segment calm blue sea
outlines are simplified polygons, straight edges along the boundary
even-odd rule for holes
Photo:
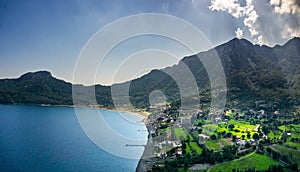
[[[82,129],[76,117],[74,108],[68,107],[48,107],[24,105],[0,105],[0,171],[125,171],[134,171],[138,163],[138,159],[128,159],[113,155],[102,149],[92,142]],[[131,119],[127,120],[117,112],[106,110],[99,110],[88,108],[80,108],[79,111],[88,115],[93,112],[98,111],[101,116],[114,131],[119,132],[123,135],[129,138],[144,139],[148,136],[144,125],[138,122],[142,120],[142,117],[130,114],[124,114]],[[127,150],[126,143],[119,142],[118,140],[113,140],[115,148],[119,150]],[[135,154],[141,156],[144,147],[127,147]],[[105,138],[109,139],[109,132]]]

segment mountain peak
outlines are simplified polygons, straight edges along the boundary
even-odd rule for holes
[[[43,71],[30,72],[23,74],[20,78],[19,76],[19,80],[25,80],[30,79],[34,77],[44,78],[51,77],[52,77],[52,75],[49,71],[45,71],[45,70]]]
[[[248,50],[251,47],[253,47],[253,44],[249,41],[245,39],[241,38],[243,39],[234,38],[229,41],[216,47],[214,47],[220,51],[227,52],[234,51],[242,49]]]
[[[232,45],[232,44],[235,45],[241,46],[242,45],[253,45],[251,42],[243,38],[241,39],[237,38],[233,38],[233,39],[228,42],[228,43]]]

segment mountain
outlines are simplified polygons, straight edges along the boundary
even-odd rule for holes
[[[71,99],[72,91],[72,84],[55,78],[52,76],[50,72],[46,71],[40,71],[34,73],[30,72],[23,75],[17,79],[4,79],[0,80],[0,102],[5,104],[18,103],[43,104],[72,104],[72,97]]]
[[[36,72],[31,72],[27,73],[16,79],[4,79],[0,80],[0,103],[5,104],[25,103],[26,104],[40,104],[63,105],[73,105],[72,92],[72,85],[74,89],[80,90],[81,95],[81,100],[86,104],[90,103],[87,98],[87,92],[92,89],[96,90],[96,99],[101,100],[101,104],[108,107],[112,105],[112,102],[110,98],[110,87],[103,86],[99,85],[91,86],[75,85],[53,77],[51,73],[47,71],[40,71]]]
[[[147,98],[151,92],[158,89],[163,91],[169,100],[175,100],[179,98],[179,92],[173,79],[165,74],[170,73],[174,75],[181,75],[181,70],[185,65],[190,69],[194,76],[202,95],[200,101],[207,104],[210,100],[210,93],[209,78],[206,69],[199,59],[211,59],[217,53],[223,66],[226,78],[227,90],[227,103],[231,104],[238,101],[241,107],[255,106],[254,102],[262,100],[266,102],[272,103],[276,102],[281,108],[300,103],[299,96],[299,91],[300,71],[298,66],[300,65],[300,39],[296,38],[292,39],[282,46],[271,47],[255,45],[244,39],[235,39],[228,42],[208,51],[199,53],[199,54],[183,58],[178,65],[161,70],[155,70],[144,76],[131,82],[131,98],[133,102],[147,102]]]
[[[200,95],[201,104],[209,104],[211,97],[210,93],[211,89],[208,73],[202,62],[203,60],[207,62],[206,67],[215,70],[220,70],[215,67],[213,57],[218,56],[223,67],[226,79],[227,91],[227,105],[240,107],[251,106],[255,106],[254,102],[262,100],[270,104],[275,103],[282,108],[300,104],[300,70],[298,66],[300,65],[300,38],[294,38],[289,41],[285,45],[272,47],[254,45],[250,42],[244,39],[235,39],[204,52],[183,58],[177,65],[160,70],[154,70],[147,74],[139,78],[121,84],[117,84],[110,86],[95,85],[95,87],[87,87],[80,85],[73,85],[83,93],[82,98],[85,99],[85,91],[95,88],[96,98],[97,102],[103,106],[112,107],[113,103],[111,96],[111,89],[114,89],[114,98],[119,100],[126,99],[127,95],[121,91],[129,86],[129,98],[132,104],[137,107],[146,108],[150,106],[149,96],[156,90],[160,90],[165,96],[168,102],[172,102],[178,100],[183,97],[191,100]],[[40,71],[33,73],[28,73],[23,75],[17,79],[4,79],[0,80],[0,103],[27,103],[50,104],[72,104],[72,84],[55,78],[48,71]],[[199,90],[199,95],[195,95],[192,85],[181,83],[189,79],[194,80]],[[90,104],[88,98],[86,98],[85,104]],[[221,78],[214,78],[218,80]]]

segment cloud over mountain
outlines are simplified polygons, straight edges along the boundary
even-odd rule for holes
[[[234,32],[236,33],[236,37],[240,39],[242,38],[243,34],[243,30],[239,28]]]
[[[227,13],[237,19],[241,19],[249,34],[254,39],[256,43],[261,44],[273,45],[279,40],[284,40],[300,36],[300,0],[271,0],[267,2],[263,1],[259,1],[247,0],[243,1],[237,0],[211,0],[211,3],[209,7],[210,11],[222,11]]]

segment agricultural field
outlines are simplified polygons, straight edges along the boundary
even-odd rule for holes
[[[208,125],[203,125],[202,128],[202,133],[208,135],[213,135],[216,131],[218,129],[218,125],[216,124],[206,124]]]
[[[210,171],[213,172],[224,171],[232,171],[232,169],[236,169],[243,170],[250,167],[254,167],[257,170],[266,170],[268,169],[270,165],[280,165],[281,163],[277,161],[274,160],[266,155],[259,154],[255,153],[251,153],[239,159],[231,161],[216,165],[213,167],[212,167]]]
[[[279,126],[278,128],[284,132],[288,133],[292,133],[291,134],[293,138],[297,138],[300,139],[300,124],[291,124],[289,125]]]
[[[274,131],[271,130],[268,134],[268,138],[271,140],[276,139],[280,139],[282,135],[282,131],[278,131],[274,130]]]
[[[298,161],[298,167],[300,164],[300,151],[298,150],[296,150],[291,148],[285,147],[287,146],[280,145],[276,144],[278,145],[274,145],[270,146],[270,148],[282,154],[282,155],[291,156],[292,156],[292,158],[296,160],[297,163]]]
[[[189,144],[187,142],[186,144],[186,149],[185,150],[187,154],[192,154],[192,150]]]
[[[202,149],[200,148],[196,142],[189,142],[189,144],[192,150],[193,149],[197,154],[201,154],[202,153]]]
[[[223,138],[219,140],[219,143],[223,145],[223,146],[227,146],[234,145],[234,143],[230,140],[232,139],[229,139]]]
[[[290,142],[286,142],[283,144],[288,146],[298,148],[296,149],[300,150],[300,143]]]
[[[247,136],[246,138],[248,131],[250,134],[250,138],[252,139],[253,134],[258,132],[256,132],[256,129],[259,127],[256,125],[250,125],[249,123],[245,122],[240,122],[232,120],[231,120],[226,123],[216,124],[208,124],[203,126],[202,129],[202,133],[208,135],[217,134],[217,132],[230,132],[234,135],[238,137],[242,137],[244,134],[245,139],[247,139]],[[234,126],[232,127],[234,128],[229,128],[230,125]]]
[[[208,149],[219,150],[221,149],[221,147],[216,141],[210,140],[208,141],[206,141],[205,144]]]

